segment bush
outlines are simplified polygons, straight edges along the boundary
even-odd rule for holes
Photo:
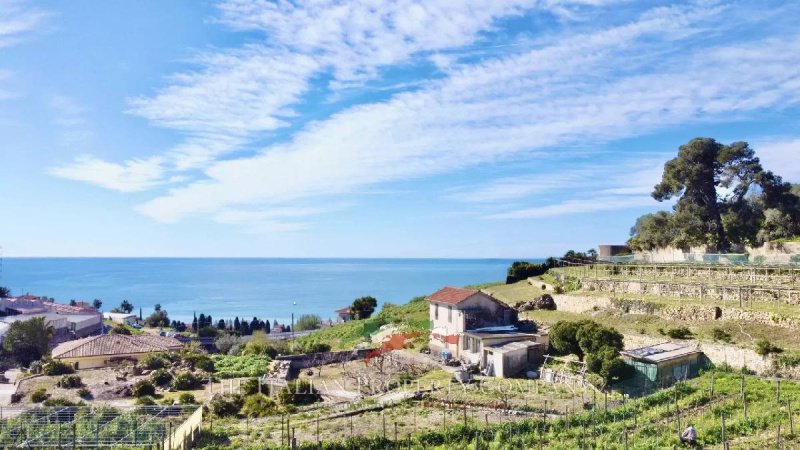
[[[136,382],[133,386],[132,392],[135,397],[151,396],[155,395],[155,387],[151,381],[147,380],[141,380]]]
[[[321,319],[318,315],[314,314],[304,314],[300,315],[295,323],[295,331],[300,331],[311,330],[319,328],[321,323]]]
[[[46,407],[70,407],[79,406],[81,403],[76,403],[64,398],[58,397],[54,398],[50,398],[42,402],[42,405]]]
[[[151,373],[151,380],[155,385],[160,386],[166,386],[171,384],[173,377],[171,373],[166,369],[159,369]]]
[[[215,396],[209,403],[209,408],[214,415],[218,417],[228,417],[237,415],[242,408],[244,401],[243,397],[240,395],[224,395],[220,396]]]
[[[756,344],[756,353],[763,357],[765,357],[771,354],[778,354],[783,352],[782,348],[776,346],[767,340],[765,339],[760,339]]]
[[[725,342],[730,343],[732,340],[732,336],[727,332],[719,328],[716,328],[712,329],[712,338],[717,341]]]
[[[132,335],[131,331],[125,326],[121,324],[116,324],[110,331],[111,334],[126,335]]]
[[[691,330],[684,326],[673,328],[666,330],[666,335],[673,339],[689,339],[693,337]]]
[[[198,388],[201,384],[201,380],[193,373],[188,371],[184,371],[177,374],[173,377],[172,383],[172,387],[178,390],[190,390]]]
[[[144,406],[151,406],[156,405],[156,401],[155,400],[152,396],[146,395],[147,396],[138,397],[134,403],[137,405]]]
[[[263,394],[253,394],[245,398],[242,410],[247,416],[254,417],[264,417],[275,413],[277,409],[277,404],[273,399]]]
[[[221,354],[230,354],[232,349],[237,346],[241,346],[241,338],[235,335],[231,334],[225,334],[220,336],[215,339],[215,346]]]
[[[53,376],[54,375],[63,375],[72,374],[75,372],[73,367],[69,364],[58,360],[52,360],[42,365],[42,374]]]
[[[208,372],[215,372],[215,365],[212,359],[207,354],[199,353],[184,353],[183,356],[183,360],[190,368],[202,370]]]
[[[64,375],[58,383],[59,387],[68,389],[73,388],[80,388],[83,384],[80,376],[76,375]]]
[[[186,392],[180,394],[179,399],[179,403],[182,404],[188,405],[189,404],[196,404],[197,402],[193,394]]]
[[[149,370],[155,370],[164,368],[168,366],[170,362],[166,354],[160,353],[153,353],[145,356],[140,362],[143,367]]]
[[[49,394],[47,393],[46,389],[42,388],[31,393],[30,397],[31,401],[35,403],[39,403],[44,401],[49,398]]]
[[[243,394],[248,395],[259,394],[259,378],[248,378],[241,386],[241,390]]]
[[[90,390],[84,387],[85,388],[80,388],[77,392],[77,393],[79,397],[84,399],[88,399],[92,398],[92,394]]]
[[[308,381],[302,380],[293,380],[288,382],[287,386],[281,389],[278,394],[278,399],[282,405],[304,405],[313,403],[322,399],[319,393]]]
[[[201,337],[216,337],[218,333],[218,329],[215,327],[211,326],[207,326],[198,330],[198,336]]]

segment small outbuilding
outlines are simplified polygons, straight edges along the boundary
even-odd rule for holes
[[[620,353],[624,361],[633,367],[640,376],[645,378],[646,382],[653,383],[658,386],[667,386],[672,384],[676,381],[696,377],[700,370],[707,367],[707,360],[704,354],[696,348],[671,342],[667,342],[656,345],[621,351]]]
[[[137,322],[138,316],[134,314],[126,313],[105,312],[102,317],[106,320],[109,320],[115,323],[131,325],[135,324]]]
[[[348,307],[341,309],[336,311],[340,321],[346,322],[354,319],[354,313],[350,307]]]
[[[52,358],[71,364],[76,369],[82,369],[104,367],[128,361],[135,362],[152,353],[172,352],[179,351],[183,346],[181,342],[173,338],[146,334],[132,335],[107,334],[80,339],[63,343],[55,347],[52,351]]]
[[[486,375],[504,378],[514,377],[529,368],[540,363],[546,350],[544,344],[528,340],[523,341],[516,341],[498,345],[488,345],[483,347],[484,359],[486,363],[485,371]]]

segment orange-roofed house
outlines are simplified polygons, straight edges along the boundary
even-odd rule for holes
[[[429,343],[430,353],[441,357],[443,352],[453,358],[476,364],[483,368],[489,367],[493,374],[500,376],[511,376],[531,363],[545,352],[549,344],[548,336],[525,327],[518,320],[517,311],[480,290],[452,287],[444,287],[426,298],[429,303],[429,314],[432,325]],[[510,356],[502,356],[501,353],[510,353],[503,347],[510,342],[521,342],[513,351],[523,355],[511,364]]]
[[[354,313],[350,307],[347,307],[336,311],[340,321],[346,322],[354,319],[355,316]]]

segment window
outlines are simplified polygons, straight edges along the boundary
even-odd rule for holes
[[[470,342],[471,338],[467,336],[464,336],[463,339],[463,349],[466,350],[470,350]]]
[[[435,320],[438,320],[439,316],[439,306],[438,304],[434,304],[434,312]]]
[[[448,322],[452,322],[452,306],[448,306]]]

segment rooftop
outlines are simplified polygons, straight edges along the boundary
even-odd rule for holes
[[[182,344],[174,338],[146,334],[127,336],[129,335],[108,334],[106,335],[93,336],[63,343],[55,347],[52,351],[52,358],[67,358],[131,354],[174,351],[181,348]]]
[[[653,363],[657,363],[674,359],[701,352],[695,348],[678,344],[671,342],[666,342],[660,344],[628,350],[620,352],[623,355],[635,359]]]
[[[488,346],[494,351],[500,353],[504,353],[517,350],[522,350],[527,349],[531,347],[538,346],[542,346],[543,344],[528,340],[523,341],[519,341],[511,342],[500,345]]]
[[[479,290],[460,288],[456,288],[447,286],[439,290],[427,297],[428,301],[451,304],[455,305],[460,303],[472,296],[480,292]]]

